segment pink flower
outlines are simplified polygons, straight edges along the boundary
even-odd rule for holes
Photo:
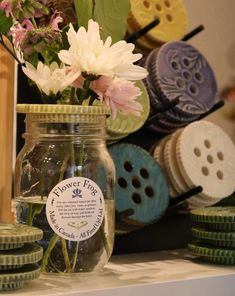
[[[17,24],[11,28],[11,35],[13,35],[14,39],[14,46],[16,47],[22,43],[25,38],[26,35],[28,31],[33,29],[34,27],[32,23],[29,19],[25,19],[22,23],[23,24]]]
[[[91,89],[99,96],[100,100],[105,102],[106,105],[110,107],[112,111],[112,115],[113,119],[115,119],[118,111],[121,111],[125,113],[130,113],[136,116],[140,116],[143,109],[142,105],[135,100],[141,93],[140,89],[133,84],[135,83],[118,78],[117,77],[113,78],[102,76],[97,80],[91,83]]]
[[[12,12],[12,6],[10,1],[4,0],[2,1],[1,1],[0,5],[0,9],[5,11],[5,14],[8,18]]]
[[[60,31],[58,24],[62,22],[63,22],[63,18],[60,16],[59,16],[57,11],[55,11],[52,16],[50,20],[50,25],[52,29],[52,30],[56,31]]]

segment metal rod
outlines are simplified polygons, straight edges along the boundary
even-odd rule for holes
[[[203,191],[203,187],[202,186],[199,186],[195,187],[184,193],[175,198],[171,198],[169,206],[174,206],[178,204],[195,195]]]
[[[222,107],[223,107],[225,103],[223,102],[225,101],[221,101],[221,100],[216,103],[214,105],[209,111],[201,115],[197,120],[199,120],[216,111]]]
[[[205,29],[203,25],[200,25],[194,29],[190,32],[185,35],[181,40],[183,41],[187,41],[192,38],[199,33]]]
[[[160,20],[159,19],[155,19],[147,25],[141,29],[135,32],[129,36],[126,40],[128,43],[133,43],[139,38],[144,35],[150,30],[155,27],[160,23]]]
[[[129,217],[129,216],[134,214],[134,209],[130,208],[128,209],[127,209],[121,212],[117,212],[116,210],[116,220],[121,220],[125,218]]]

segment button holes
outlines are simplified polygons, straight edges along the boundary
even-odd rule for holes
[[[164,1],[165,6],[168,8],[172,7],[171,6],[171,5],[170,1]]]
[[[173,19],[172,15],[168,14],[167,13],[166,18],[170,23],[171,21],[172,23]]]
[[[133,169],[133,167],[131,163],[127,161],[124,163],[124,168],[127,172],[131,172]]]
[[[171,64],[172,69],[175,70],[179,70],[179,68],[180,68],[178,63],[176,61],[172,61]]]
[[[190,65],[190,60],[187,58],[183,58],[183,60],[182,61],[184,66],[187,67]]]
[[[152,197],[154,196],[154,191],[152,187],[146,187],[145,190],[146,195],[151,198]]]
[[[160,4],[156,4],[155,6],[156,10],[161,11],[162,11],[162,6]]]
[[[208,155],[207,158],[207,160],[211,165],[214,161],[214,159],[212,155]]]
[[[198,157],[202,156],[201,155],[201,150],[197,147],[195,147],[194,150],[194,154]]]
[[[224,159],[224,156],[222,152],[219,151],[217,154],[218,159],[221,161],[225,160]]]
[[[210,147],[211,149],[211,142],[207,139],[203,141],[205,142],[204,143],[205,147],[209,149]]]
[[[183,74],[184,79],[188,81],[191,79],[191,75],[188,71],[184,71]]]
[[[218,179],[221,180],[224,178],[224,175],[222,171],[217,171],[216,174]]]
[[[206,167],[202,167],[202,170],[201,168],[202,173],[204,176],[208,176],[209,174],[209,169]]]
[[[147,170],[145,168],[141,168],[140,170],[140,174],[144,179],[148,179],[149,178],[149,174]]]
[[[150,5],[149,1],[145,0],[143,2],[143,3],[146,8],[149,8],[150,6]]]
[[[121,188],[126,188],[128,184],[127,185],[127,181],[123,178],[121,176],[118,180],[118,183]]]
[[[191,84],[189,87],[189,92],[193,95],[195,95],[197,92],[197,87],[195,85]]]
[[[199,82],[202,82],[203,81],[203,77],[202,73],[196,72],[194,75],[195,79]]]
[[[176,86],[181,89],[184,88],[184,81],[181,79],[177,79],[176,82]]]
[[[132,185],[137,189],[141,187],[141,184],[138,178],[138,176],[137,178],[136,176],[132,178]]]
[[[139,204],[140,204],[142,200],[141,201],[141,196],[137,193],[133,193],[132,195],[132,199],[134,203]]]

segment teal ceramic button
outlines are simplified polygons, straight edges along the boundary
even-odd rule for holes
[[[110,152],[115,164],[116,170],[115,200],[117,213],[120,213],[129,209],[133,209],[134,213],[121,221],[125,224],[122,228],[122,230],[128,229],[127,230],[140,227],[154,222],[161,218],[167,208],[169,201],[169,196],[167,182],[165,177],[159,165],[158,164],[147,151],[137,146],[129,144],[117,144],[110,147]],[[117,229],[120,230],[120,225],[117,225]]]
[[[109,139],[112,140],[112,135],[119,135],[120,137],[124,137],[131,133],[135,132],[143,126],[147,118],[148,118],[150,107],[149,97],[146,89],[143,82],[141,81],[137,81],[136,84],[140,89],[142,93],[137,99],[136,101],[142,104],[143,110],[140,117],[130,114],[126,114],[122,112],[118,112],[118,113],[115,119],[113,120],[111,116],[106,120],[106,124],[108,136]]]

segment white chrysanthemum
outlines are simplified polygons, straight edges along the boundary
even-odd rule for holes
[[[68,50],[61,50],[59,53],[59,57],[61,61],[68,65],[74,66],[82,72],[86,72],[90,74],[109,76],[118,76],[125,79],[132,80],[138,80],[147,76],[147,71],[142,67],[132,64],[138,60],[143,56],[140,54],[133,54],[134,45],[123,40],[111,45],[111,37],[108,37],[104,43],[101,39],[100,36],[98,23],[89,19],[87,32],[84,27],[80,27],[76,33],[71,23],[70,28],[67,34],[70,47]]]
[[[64,66],[59,67],[59,66],[56,62],[52,62],[49,66],[45,65],[41,62],[39,62],[36,69],[31,63],[26,63],[26,67],[22,67],[23,72],[33,81],[34,81],[38,88],[47,95],[56,94],[59,92],[61,92],[75,81],[81,73],[79,71],[75,72],[74,71],[70,71]]]

